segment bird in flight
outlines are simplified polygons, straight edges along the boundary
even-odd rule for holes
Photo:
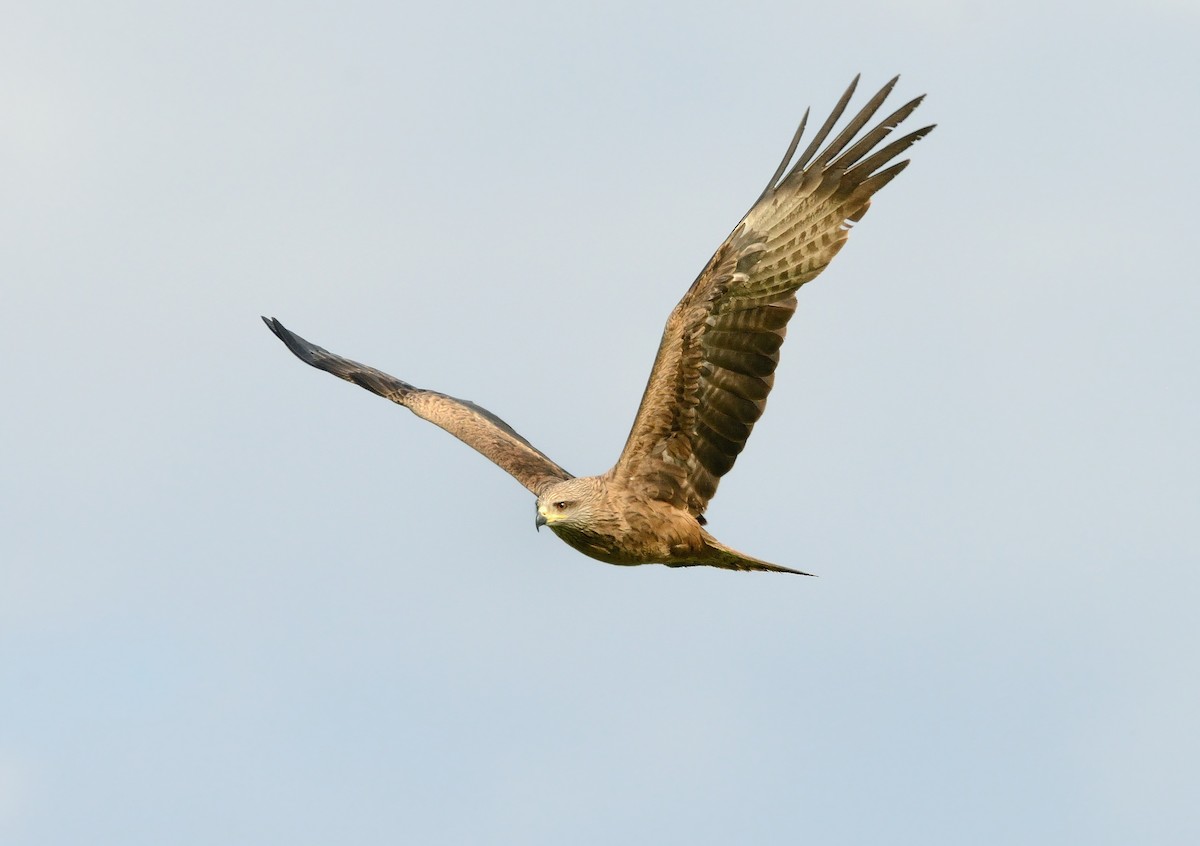
[[[896,158],[935,127],[925,126],[884,144],[885,139],[917,108],[923,97],[910,100],[863,133],[899,79],[891,79],[828,141],[858,86],[856,77],[805,149],[796,156],[808,116],[807,110],[782,160],[758,199],[720,246],[668,318],[646,388],[627,441],[615,465],[602,475],[575,478],[493,413],[471,402],[414,386],[381,371],[333,354],[286,329],[277,319],[262,319],[299,359],[401,405],[454,435],[509,473],[536,496],[536,526],[547,526],[562,540],[585,555],[614,565],[664,564],[671,567],[710,566],[732,570],[807,573],[750,557],[721,543],[706,530],[704,513],[721,479],[733,466],[766,404],[798,288],[821,273],[845,243],[851,225],[864,217],[873,196],[910,163]]]

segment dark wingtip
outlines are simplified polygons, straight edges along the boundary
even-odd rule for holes
[[[261,318],[266,325],[274,334],[284,340],[284,333],[288,331],[283,326],[278,319],[273,317],[269,318],[265,316],[261,316]]]
[[[288,348],[297,358],[312,366],[322,369],[319,363],[319,354],[325,351],[290,331],[276,318],[268,318],[263,315],[262,319],[271,330]]]

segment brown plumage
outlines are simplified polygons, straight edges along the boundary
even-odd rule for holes
[[[603,475],[575,479],[493,414],[467,401],[416,388],[385,373],[332,354],[288,331],[278,320],[264,318],[269,328],[303,361],[392,400],[446,430],[493,461],[537,495],[537,526],[547,525],[568,544],[595,559],[621,565],[660,563],[676,567],[705,565],[737,570],[799,571],[747,557],[720,543],[705,530],[704,512],[722,476],[731,469],[765,407],[789,320],[797,307],[796,289],[819,274],[842,247],[851,225],[865,215],[873,195],[909,164],[894,159],[934,128],[927,125],[880,147],[882,141],[922,102],[920,97],[908,102],[859,137],[898,81],[893,78],[826,144],[857,86],[857,76],[805,150],[795,157],[808,118],[807,111],[783,159],[761,195],[717,251],[668,318],[654,365],[628,440],[615,466]]]

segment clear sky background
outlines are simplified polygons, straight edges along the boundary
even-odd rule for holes
[[[655,844],[1191,844],[1200,840],[1200,447],[1197,227],[1200,6],[1193,0],[1105,3],[708,3],[22,2],[6,4],[0,34],[0,732],[0,841],[9,846],[392,843]],[[769,410],[709,511],[710,528],[732,547],[821,577],[602,566],[533,527],[533,497],[493,465],[404,410],[297,362],[258,320],[268,313],[322,346],[491,408],[574,474],[603,472],[622,447],[667,313],[766,181],[806,105],[823,114],[859,70],[867,90],[902,72],[896,101],[929,92],[913,123],[939,122],[824,276],[802,291]]]

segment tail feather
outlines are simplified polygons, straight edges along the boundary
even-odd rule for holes
[[[780,572],[806,576],[816,576],[814,574],[760,560],[743,554],[726,546],[710,536],[705,538],[706,547],[702,555],[696,559],[685,563],[671,564],[667,566],[710,566],[728,570]]]

